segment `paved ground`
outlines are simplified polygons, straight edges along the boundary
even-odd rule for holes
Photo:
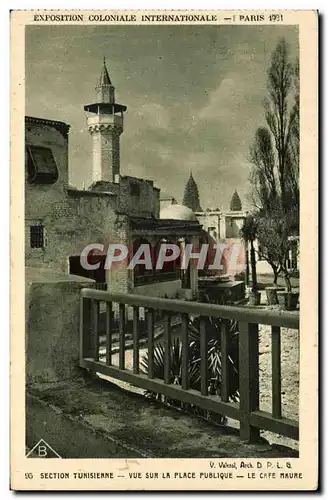
[[[271,446],[264,440],[255,444],[244,443],[240,440],[238,432],[223,426],[214,426],[200,419],[166,407],[159,403],[145,399],[137,394],[129,393],[114,385],[98,379],[85,378],[47,387],[43,384],[29,388],[27,423],[28,433],[28,445],[34,445],[41,428],[51,444],[63,458],[107,457],[182,458],[236,458],[293,457],[298,456],[297,452],[282,446]]]
[[[272,285],[273,281],[273,279],[272,275],[258,275],[257,277],[259,288],[263,288],[269,285]],[[290,281],[293,288],[299,288],[299,278],[296,278],[292,277]],[[279,276],[277,282],[278,286],[280,286],[285,287],[286,285],[285,281],[283,277]]]
[[[281,362],[282,388],[282,412],[283,416],[296,420],[298,420],[299,410],[299,358],[298,331],[295,330],[282,328],[281,333]],[[262,326],[260,332],[260,409],[267,411],[271,411],[271,337],[270,327]],[[263,436],[271,442],[283,444],[298,449],[298,442],[269,432],[263,432]]]

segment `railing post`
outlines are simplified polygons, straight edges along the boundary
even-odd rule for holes
[[[91,300],[84,298],[81,295],[80,300],[80,363],[82,364],[84,358],[93,358],[93,351],[94,341],[93,336],[94,334],[91,323],[92,311],[91,304]]]
[[[201,394],[207,397],[208,393],[209,377],[208,353],[208,344],[207,333],[206,322],[204,317],[200,317],[200,353],[201,387]]]
[[[119,306],[119,367],[120,371],[125,369],[125,327],[126,329],[125,321],[125,304],[120,303]]]
[[[221,397],[222,401],[227,402],[229,401],[229,355],[230,339],[229,320],[222,320],[221,333],[221,372],[222,370],[221,379]]]
[[[135,306],[133,308],[133,372],[136,374],[140,373],[139,372],[139,307]]]
[[[189,319],[188,314],[182,314],[181,336],[182,344],[182,379],[181,381],[182,389],[188,390],[189,386],[189,350],[188,329]]]
[[[239,324],[239,381],[240,403],[240,436],[243,441],[257,441],[259,438],[259,429],[255,428],[250,425],[250,417],[252,412],[259,409],[259,351],[258,324],[241,322]]]
[[[154,378],[154,310],[152,309],[148,309],[146,314],[147,320],[147,325],[148,345],[147,343],[148,351],[148,378]]]
[[[166,313],[164,319],[164,381],[166,384],[170,384],[171,378],[171,317],[170,313]]]
[[[272,335],[271,353],[272,375],[272,413],[273,417],[277,418],[281,418],[281,342],[280,327],[274,327],[274,325],[271,329]]]
[[[112,302],[107,302],[106,305],[106,364],[110,366],[112,363],[112,335],[113,321],[113,317]]]
[[[92,315],[92,319],[93,341],[94,346],[93,353],[93,357],[95,361],[99,361],[99,307],[100,305],[98,301],[94,299],[91,300]]]

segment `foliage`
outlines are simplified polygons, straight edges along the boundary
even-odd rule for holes
[[[261,252],[263,256],[272,267],[275,273],[275,284],[279,273],[282,272],[284,276],[287,290],[291,291],[290,277],[296,269],[287,269],[287,263],[288,255],[292,245],[291,234],[296,233],[298,225],[298,216],[293,209],[288,212],[280,207],[276,207],[275,209],[268,212],[265,217],[259,217],[257,231],[259,245],[261,246]]]
[[[221,391],[221,338],[222,320],[218,318],[206,318],[206,328],[208,343],[208,366],[209,394],[214,395],[220,395]],[[201,387],[200,364],[200,322],[199,317],[189,317],[189,354],[188,372],[189,388],[200,391]],[[239,364],[238,353],[238,323],[230,320],[229,325],[230,344],[229,357],[229,398],[233,401],[237,401],[239,397],[239,381],[238,368]],[[185,404],[169,398],[165,398],[162,394],[149,392],[145,394],[151,398],[161,401],[168,405],[215,421],[223,424],[226,420],[222,415],[214,415],[193,405]],[[178,335],[172,338],[170,356],[171,362],[170,383],[182,386],[182,342]],[[163,342],[159,341],[154,349],[154,374],[155,378],[164,379],[164,354],[165,350]],[[141,362],[142,372],[148,373],[148,353],[146,353]]]
[[[256,217],[252,214],[248,214],[245,218],[243,225],[240,231],[241,233],[242,238],[247,242],[254,242],[257,237],[257,222]]]
[[[240,231],[241,235],[244,240],[246,244],[250,243],[250,259],[252,275],[252,293],[257,293],[258,289],[257,281],[256,264],[255,250],[254,246],[254,242],[257,237],[257,217],[253,214],[249,214],[245,219],[242,227]]]
[[[268,71],[268,79],[267,83],[268,95],[264,102],[266,126],[257,129],[253,143],[250,148],[249,160],[252,165],[251,178],[253,203],[256,209],[258,240],[262,256],[273,268],[275,284],[279,273],[283,271],[288,291],[290,287],[290,273],[286,265],[286,260],[292,244],[291,237],[299,234],[299,63],[292,64],[289,59],[289,53],[286,41],[283,37],[278,43],[271,59],[271,64]]]
[[[269,210],[272,205],[276,203],[277,199],[278,189],[275,168],[275,158],[271,136],[267,128],[263,127],[259,127],[256,132],[254,141],[250,149],[250,154],[249,159],[253,166],[251,174],[252,190],[252,201],[258,210]]]
[[[271,63],[268,73],[268,85],[267,83],[269,97],[264,102],[266,122],[273,137],[276,151],[277,161],[277,172],[281,198],[283,206],[288,206],[288,197],[289,193],[288,184],[288,176],[293,168],[290,158],[290,148],[289,146],[294,129],[294,124],[297,119],[297,115],[295,105],[290,106],[290,95],[293,90],[293,76],[295,72],[292,64],[289,60],[288,46],[285,39],[281,37],[272,56]]]

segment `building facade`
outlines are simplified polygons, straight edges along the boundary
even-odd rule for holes
[[[173,272],[167,269],[148,271],[142,264],[133,269],[128,269],[126,260],[106,270],[104,266],[108,245],[123,244],[129,249],[129,254],[147,241],[151,245],[152,258],[155,264],[160,242],[185,237],[198,237],[201,228],[197,221],[170,221],[160,219],[160,191],[151,180],[121,175],[120,156],[120,137],[124,130],[123,115],[127,106],[116,103],[114,90],[104,61],[100,78],[96,87],[96,102],[83,107],[88,114],[88,129],[92,137],[92,185],[87,189],[80,190],[69,186],[68,171],[68,148],[69,126],[63,122],[26,116],[25,123],[26,156],[25,161],[25,251],[27,267],[42,267],[91,278],[101,283],[107,283],[108,289],[114,293],[133,293],[154,294],[160,296],[176,296],[183,287],[183,280],[178,269]],[[91,271],[83,268],[80,259],[81,253],[86,246],[95,243],[105,246],[103,252],[90,254],[88,263],[98,268]],[[193,275],[193,288],[189,295],[197,296],[197,281]]]

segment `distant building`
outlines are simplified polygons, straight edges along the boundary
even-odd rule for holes
[[[223,219],[223,213],[219,210],[207,210],[205,211],[195,212],[196,217],[202,226],[202,229],[206,231],[215,241],[219,241],[221,233],[223,232],[223,228],[220,227]]]
[[[240,232],[244,222],[247,212],[243,211],[241,201],[237,190],[235,190],[232,196],[230,203],[230,211],[224,213],[224,224],[225,230],[221,237],[229,238],[241,239],[241,235]]]
[[[190,207],[200,207],[198,187],[191,173],[189,179],[186,185],[183,205],[191,209],[202,227],[202,231],[201,242],[209,245],[209,249],[217,243],[227,243],[231,249],[234,244],[240,245],[240,252],[244,254],[239,256],[239,261],[246,263],[247,255],[245,244],[241,237],[241,229],[244,223],[245,218],[248,212],[243,209],[241,199],[236,189],[233,193],[230,202],[230,210],[226,211],[218,209],[213,209],[209,208],[204,211],[200,209],[194,209]],[[269,275],[273,274],[271,266],[264,260],[257,239],[254,243],[256,252],[257,266],[257,274]],[[238,274],[242,269],[242,265],[237,267],[229,268],[229,258],[225,258],[223,254],[224,270],[215,274]],[[297,264],[297,244],[295,243],[288,258],[288,264],[290,268],[294,268]],[[173,204],[170,197],[166,197],[164,206],[161,201],[161,214],[163,209]]]
[[[200,226],[197,220],[179,220],[173,216],[174,221],[160,220],[160,190],[154,186],[153,181],[120,174],[120,138],[124,128],[123,115],[128,107],[115,101],[115,92],[104,61],[101,75],[96,87],[96,102],[83,107],[88,114],[87,123],[92,139],[92,185],[85,190],[70,187],[68,181],[68,137],[69,127],[65,122],[32,117],[25,117],[26,165],[25,197],[26,265],[32,267],[43,267],[91,278],[100,283],[107,283],[108,289],[115,293],[136,293],[163,296],[177,296],[183,288],[182,277],[179,269],[147,270],[142,264],[128,270],[126,262],[106,271],[104,266],[108,245],[118,243],[126,245],[130,251],[136,251],[142,243],[148,242],[151,246],[153,264],[155,264],[161,241],[175,241],[200,237]],[[95,243],[104,244],[104,252],[89,254],[89,264],[99,264],[98,270],[87,270],[82,267],[80,261],[81,252],[86,246]],[[186,296],[197,296],[197,268],[188,282],[192,289],[185,288]]]
[[[183,205],[189,208],[194,212],[201,212],[202,210],[200,204],[198,187],[193,177],[192,172],[190,172],[190,175],[188,180],[186,184],[184,192]]]
[[[203,229],[209,233],[209,235],[217,241],[226,239],[240,239],[240,230],[247,212],[243,211],[240,199],[236,190],[229,205],[235,210],[225,211],[218,209],[208,209],[205,211],[196,211],[195,213]]]

